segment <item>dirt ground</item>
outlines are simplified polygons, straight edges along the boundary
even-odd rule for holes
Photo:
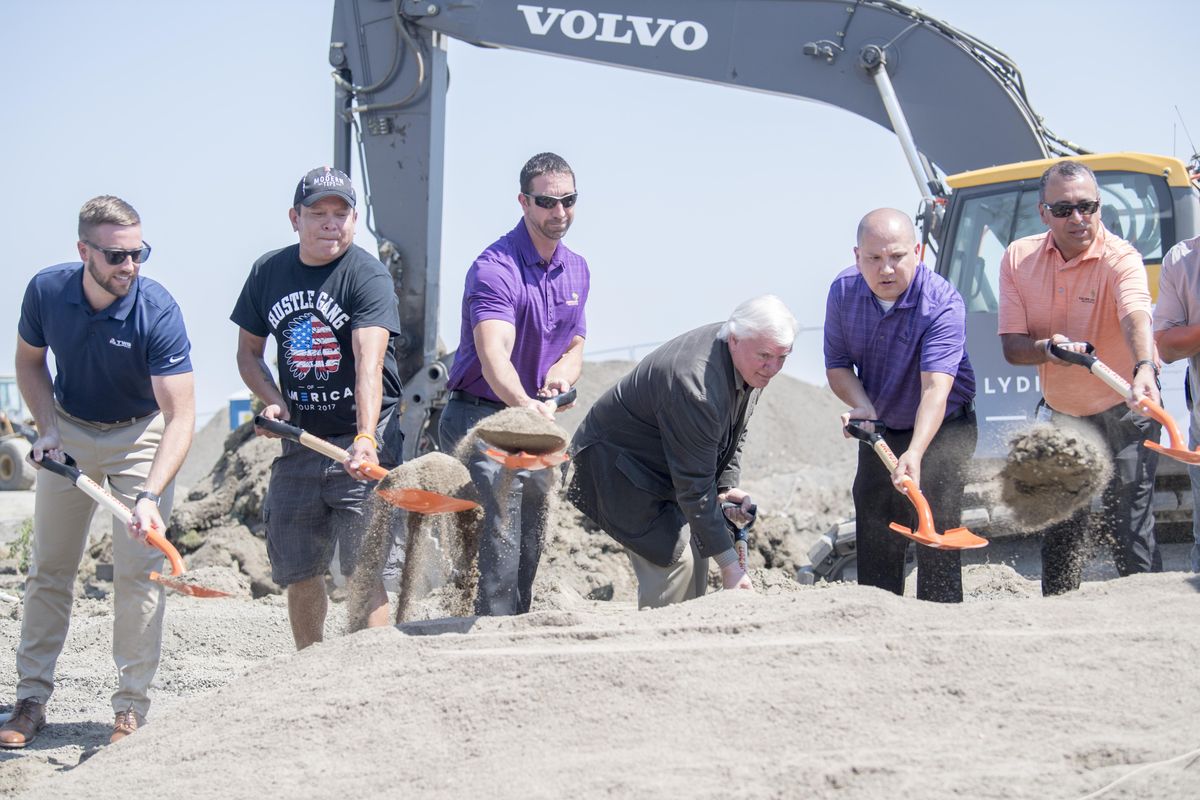
[[[496,797],[631,796],[873,798],[1175,798],[1200,796],[1200,723],[1193,705],[1200,648],[1199,576],[1177,571],[1118,579],[1102,554],[1089,565],[1081,591],[1051,599],[1039,595],[1035,541],[995,543],[965,569],[966,603],[941,607],[847,583],[801,586],[790,579],[815,537],[848,512],[855,448],[836,430],[840,404],[824,390],[780,378],[768,388],[750,427],[742,482],[762,509],[751,559],[758,593],[718,593],[672,608],[639,613],[633,605],[633,579],[618,545],[560,506],[551,526],[531,614],[514,618],[446,618],[346,635],[347,605],[335,590],[324,644],[294,653],[283,599],[271,586],[260,549],[261,469],[277,446],[234,434],[176,509],[172,532],[196,570],[239,587],[239,599],[168,598],[162,659],[147,727],[118,745],[107,747],[115,673],[111,658],[111,597],[92,560],[85,564],[46,729],[26,751],[0,751],[0,798],[83,797],[113,791],[127,797],[235,798],[345,796]],[[14,676],[20,614],[21,577],[12,558],[0,564],[0,683]],[[584,408],[629,365],[588,363],[580,390]],[[1168,570],[1182,569],[1185,545],[1166,548]],[[582,416],[583,408],[561,416],[569,431]],[[11,690],[0,691],[0,715],[11,709]]]

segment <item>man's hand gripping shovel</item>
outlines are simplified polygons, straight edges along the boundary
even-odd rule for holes
[[[964,527],[950,529],[941,534],[937,533],[930,506],[917,486],[911,479],[906,477],[902,483],[905,495],[913,505],[918,519],[917,529],[913,530],[894,522],[889,525],[892,530],[918,543],[935,549],[956,550],[982,548],[988,544],[987,540],[974,534]],[[865,429],[864,423],[877,422],[872,420],[850,419],[845,429],[851,436],[869,444],[890,472],[894,471],[898,463],[898,459],[879,433]]]
[[[530,470],[536,470],[560,465],[569,459],[568,455],[559,448],[556,452],[531,453],[519,448],[516,452],[507,449],[496,447],[487,447],[483,452],[491,459],[503,465],[506,469],[515,470],[523,469]],[[558,408],[575,402],[577,391],[574,387],[567,391],[548,399]]]
[[[477,503],[435,492],[412,488],[377,488],[376,491],[385,501],[404,510],[426,514],[463,511],[479,507]],[[301,428],[282,421],[269,419],[258,414],[254,420],[255,426],[281,437],[300,444],[343,464],[351,457],[346,450],[306,432]],[[373,480],[382,481],[388,474],[388,469],[365,461],[360,467],[361,472]]]
[[[79,471],[73,458],[65,454],[65,463],[56,461],[47,456],[35,464],[65,478],[128,526],[133,518],[133,514],[123,502],[112,495],[99,484]],[[146,537],[146,543],[162,551],[170,563],[172,575],[166,577],[157,572],[150,572],[150,579],[181,593],[202,598],[229,597],[228,593],[183,581],[181,577],[185,570],[185,565],[176,548],[157,530],[149,530]]]
[[[1168,434],[1169,444],[1165,447],[1158,442],[1147,439],[1143,442],[1147,448],[1188,464],[1200,464],[1200,450],[1188,450],[1187,443],[1174,419],[1161,406],[1146,398],[1140,398],[1137,404],[1138,412],[1161,423]],[[1086,352],[1078,352],[1053,343],[1049,346],[1051,354],[1063,361],[1084,367],[1124,398],[1129,398],[1131,385],[1094,355],[1094,347],[1091,343],[1081,342],[1086,348]]]

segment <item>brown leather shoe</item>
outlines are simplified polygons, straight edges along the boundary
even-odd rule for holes
[[[22,748],[35,739],[38,733],[46,725],[45,705],[37,697],[18,700],[8,721],[0,729],[0,747],[12,749]]]
[[[114,744],[131,734],[146,724],[145,718],[139,714],[130,706],[127,710],[116,713],[113,731],[110,737],[110,744]]]

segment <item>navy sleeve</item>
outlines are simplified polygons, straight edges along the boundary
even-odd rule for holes
[[[190,342],[187,335],[181,310],[176,302],[172,302],[163,311],[155,321],[150,335],[147,350],[147,359],[150,373],[153,377],[187,373],[193,371],[190,359]]]
[[[18,332],[21,339],[32,346],[42,348],[47,347],[41,320],[41,299],[37,284],[37,276],[28,283],[23,299],[20,318],[18,324]]]

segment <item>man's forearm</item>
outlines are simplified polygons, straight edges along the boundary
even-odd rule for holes
[[[266,405],[277,405],[286,408],[286,402],[265,361],[262,357],[239,352],[237,361],[239,374],[247,388]]]
[[[1050,339],[1035,339],[1026,334],[1010,333],[1001,335],[1003,353],[1007,362],[1014,365],[1039,365],[1048,361],[1047,344]]]
[[[547,372],[546,379],[547,383],[553,380],[561,380],[572,386],[578,381],[582,372],[583,356],[583,344],[584,340],[580,337],[575,337],[567,350],[560,358]]]
[[[150,471],[145,483],[145,489],[156,494],[161,494],[174,478],[186,458],[192,439],[195,422],[194,413],[181,414],[177,412],[166,420],[162,437],[152,463]]]
[[[58,430],[58,423],[54,403],[53,383],[44,356],[36,360],[29,355],[19,352],[15,364],[16,379],[20,393],[29,407],[39,431],[43,434]]]
[[[1161,358],[1168,363],[1184,358],[1188,358],[1200,353],[1200,323],[1174,327],[1156,332],[1154,336]]]
[[[837,397],[852,408],[873,406],[860,380],[851,369],[844,368],[827,369],[827,380],[831,389]]]
[[[356,399],[356,416],[358,428],[358,432],[374,435],[378,424],[382,400],[382,365],[370,365],[375,368],[360,369],[356,375],[355,385]]]
[[[945,415],[949,388],[935,383],[923,387],[915,418],[913,434],[907,449],[923,455],[939,430]]]
[[[1154,342],[1151,323],[1149,314],[1143,311],[1133,311],[1121,319],[1121,325],[1122,331],[1135,361],[1154,360]]]

